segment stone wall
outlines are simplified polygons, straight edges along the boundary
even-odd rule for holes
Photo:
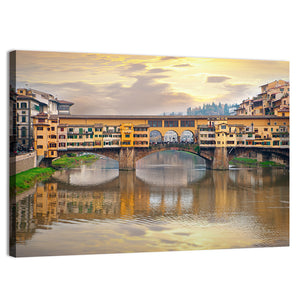
[[[229,168],[229,162],[228,158],[227,149],[226,147],[216,147],[214,151],[214,154],[213,161],[207,161],[207,168],[217,170],[228,170]]]
[[[18,155],[14,157],[10,157],[10,167],[9,165],[10,171],[10,176],[33,168],[37,167],[37,162],[36,151],[25,154],[19,155]]]
[[[135,170],[136,167],[135,152],[134,148],[121,148],[119,154],[119,170]]]

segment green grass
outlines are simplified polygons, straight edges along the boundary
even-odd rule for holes
[[[237,157],[230,161],[230,163],[237,163],[252,164],[257,164],[257,160],[256,159],[246,158],[241,157]]]
[[[270,167],[275,167],[284,166],[273,161],[267,161],[259,162],[255,159],[247,158],[238,157],[236,158],[235,158],[228,163],[233,164],[242,164],[250,166]]]
[[[65,155],[60,158],[53,161],[52,162],[52,166],[56,168],[70,168],[75,167],[81,164],[81,163],[85,163],[92,162],[98,159],[97,156],[93,155],[84,155],[76,157],[74,156],[69,156]]]
[[[69,157],[65,155],[65,156],[54,161],[52,163],[53,168],[51,167],[44,168],[40,167],[34,168],[17,174],[10,177],[10,193],[14,193],[19,194],[32,187],[33,187],[36,181],[40,181],[48,179],[52,174],[56,171],[55,168],[70,168],[79,165],[83,162],[84,163],[92,162],[98,159],[96,155],[85,155],[77,157],[73,156],[73,155]]]
[[[38,168],[29,169],[29,170],[22,172],[19,173],[10,177],[10,192],[12,193],[15,191],[16,194],[20,193],[30,188],[34,185],[36,181],[39,181],[44,180],[50,177],[55,171],[53,168],[42,168],[38,167]]]
[[[263,167],[267,167],[278,166],[284,166],[273,161],[263,161],[265,162],[260,162],[259,165]]]

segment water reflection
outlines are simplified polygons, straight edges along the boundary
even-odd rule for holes
[[[277,246],[288,245],[289,221],[289,184],[288,171],[280,169],[233,169],[229,171],[207,171],[200,166],[202,162],[189,155],[180,153],[166,153],[141,163],[137,172],[120,172],[116,169],[99,169],[99,164],[106,164],[99,161],[92,165],[56,174],[51,180],[38,184],[34,193],[17,202],[17,256],[96,253],[206,249],[263,246]]]

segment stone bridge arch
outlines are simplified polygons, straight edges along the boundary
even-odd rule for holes
[[[175,129],[172,129],[168,130],[164,133],[163,142],[165,142],[178,143],[180,140],[180,136],[176,130]],[[176,134],[176,138],[175,136]]]
[[[179,143],[180,142],[191,142],[195,143],[196,141],[195,133],[191,130],[189,129],[187,129],[181,132]],[[186,136],[188,136],[187,140],[185,140],[186,138]]]
[[[150,143],[162,143],[163,141],[163,136],[162,132],[158,129],[152,129],[150,132]]]
[[[239,148],[235,147],[237,148],[228,148],[228,157],[229,161],[237,157],[245,157],[250,158],[257,159],[258,162],[269,161],[273,161],[281,164],[288,165],[289,165],[289,150],[288,148],[284,149],[280,148],[271,148],[249,147],[243,147]]]
[[[137,161],[151,154],[164,151],[171,150],[180,151],[189,153],[194,154],[204,159],[207,165],[209,165],[213,159],[214,154],[213,153],[212,149],[207,149],[199,151],[197,146],[193,145],[177,145],[167,144],[164,144],[160,145],[156,145],[149,148],[144,149],[142,148],[137,151],[136,150],[135,159]]]

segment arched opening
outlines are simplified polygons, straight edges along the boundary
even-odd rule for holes
[[[195,141],[194,135],[190,130],[186,130],[184,131],[183,131],[180,137],[180,142],[183,143],[194,143]]]
[[[162,143],[162,135],[158,130],[154,130],[150,132],[150,144],[158,144]]]
[[[171,130],[169,131],[167,131],[164,136],[164,142],[167,143],[177,143],[178,141],[178,135],[175,131]]]

